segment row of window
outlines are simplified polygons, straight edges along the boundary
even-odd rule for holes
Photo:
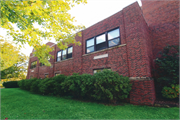
[[[100,50],[111,47],[115,46],[120,44],[120,32],[119,28],[112,30],[108,32],[106,32],[100,35],[87,40],[86,41],[86,53],[89,53]]]
[[[64,50],[62,50],[57,52],[57,61],[65,60],[66,59],[72,58],[73,47],[72,46]]]
[[[86,53],[90,53],[96,51],[104,49],[115,46],[120,44],[120,31],[118,27],[117,29],[116,29],[109,31],[97,36],[90,39],[86,40]],[[72,46],[64,50],[61,50],[57,52],[57,60],[55,61],[59,61],[67,59],[72,58],[73,48]],[[31,69],[36,67],[37,61],[31,63]],[[44,66],[44,64],[40,64],[40,66]]]

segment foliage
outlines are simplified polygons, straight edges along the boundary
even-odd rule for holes
[[[64,96],[66,94],[62,88],[61,83],[65,81],[66,77],[65,75],[61,74],[52,78],[54,81],[54,89],[55,93],[54,91],[55,95],[59,95]]]
[[[160,56],[155,60],[156,66],[156,70],[155,70],[157,75],[156,77],[159,82],[165,82],[169,84],[169,85],[174,84],[178,84],[179,82],[179,46],[173,46],[175,45],[169,46],[168,44],[168,46],[164,48],[162,52],[160,52]]]
[[[28,90],[35,93],[46,95],[53,95],[68,96],[72,96],[75,98],[81,99],[96,100],[104,101],[114,103],[119,100],[122,99],[127,98],[129,93],[131,89],[131,85],[129,80],[128,77],[124,77],[115,72],[108,70],[104,70],[103,72],[97,73],[93,76],[89,74],[84,74],[80,75],[76,73],[70,76],[59,75],[51,78],[41,79],[35,79],[35,78],[27,80],[22,80],[18,82],[20,88],[26,90]]]
[[[19,88],[23,89],[24,91],[25,89],[25,79],[23,80],[18,81]]]
[[[5,29],[8,30],[8,34],[12,36],[14,41],[23,45],[27,43],[31,46],[36,50],[34,53],[36,57],[40,60],[40,62],[50,66],[50,64],[48,61],[48,57],[52,57],[49,53],[54,49],[45,45],[42,40],[50,40],[53,38],[59,43],[57,44],[60,49],[64,49],[67,48],[68,44],[73,43],[80,45],[80,43],[75,41],[75,36],[74,32],[76,32],[84,28],[83,26],[72,24],[76,21],[74,17],[70,17],[72,16],[68,13],[69,10],[77,4],[83,3],[84,4],[88,2],[85,0],[37,0],[39,1],[33,0],[15,0],[11,1],[7,0],[2,0],[0,1],[1,7],[1,17],[0,26]],[[35,27],[39,25],[41,27]]]
[[[94,92],[95,92],[93,96],[96,100],[104,101],[114,103],[118,102],[116,101],[122,99],[127,98],[132,86],[128,77],[124,77],[116,72],[114,72],[110,70],[103,70],[102,72],[96,73],[94,74],[93,79],[95,79],[95,83],[94,85],[95,87]]]
[[[20,88],[26,90],[30,91],[31,89],[31,84],[32,86],[33,82],[37,80],[36,78],[31,78],[33,79],[27,79],[26,81],[26,79],[18,81],[18,84]]]
[[[81,96],[85,99],[92,99],[92,94],[93,96],[94,92],[93,89],[94,91],[94,86],[95,80],[91,78],[93,78],[93,76],[89,74],[82,74],[81,77],[81,82],[80,86],[81,92]]]
[[[64,89],[64,92],[68,93],[74,97],[77,98],[81,97],[81,87],[80,89],[81,81],[81,75],[77,74],[78,73],[73,73],[73,75],[67,77],[63,83],[60,85],[62,85],[62,89]]]
[[[25,79],[26,76],[25,75],[27,67],[27,65],[24,65],[24,62],[26,62],[28,57],[22,53],[20,53],[19,48],[14,45],[13,44],[13,43],[8,41],[4,39],[1,39],[0,42],[0,50],[1,48],[0,57],[1,73],[1,78],[4,79],[14,78],[15,80],[18,79]]]
[[[66,76],[64,75],[59,75],[52,78],[49,78],[43,79],[40,81],[38,86],[39,88],[40,93],[44,95],[63,95],[65,94],[62,88],[61,84],[66,78]]]
[[[36,94],[40,93],[39,86],[38,86],[41,81],[41,79],[35,79],[32,83],[30,87],[30,91],[34,93],[38,93]]]
[[[176,85],[172,84],[171,87],[169,87],[165,86],[161,92],[162,92],[163,97],[172,99],[179,98],[179,92],[180,94],[179,90],[179,86],[177,83]]]
[[[10,81],[6,82],[3,82],[3,86],[6,88],[18,88],[19,86],[18,85],[18,81]]]

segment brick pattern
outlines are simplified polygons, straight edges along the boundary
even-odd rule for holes
[[[145,18],[147,23],[148,23],[150,32],[152,37],[152,44],[153,58],[154,60],[157,56],[159,51],[161,51],[165,46],[170,45],[179,45],[179,1],[177,0],[169,0],[161,1],[155,0],[151,1],[145,0],[141,0],[142,2],[142,6],[143,14]]]
[[[132,86],[132,90],[130,92],[130,102],[131,104],[140,105],[153,105],[155,101],[156,97],[155,95],[154,80],[150,79],[152,80],[140,80],[136,79],[138,80],[131,80]]]

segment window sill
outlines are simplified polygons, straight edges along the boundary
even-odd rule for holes
[[[69,59],[62,60],[57,62],[55,62],[55,64],[58,63],[70,60],[74,59],[73,58],[69,58]]]
[[[122,44],[120,45],[108,48],[101,50],[90,53],[82,55],[82,56],[86,56],[96,53],[108,50],[120,47],[126,46],[126,44]]]

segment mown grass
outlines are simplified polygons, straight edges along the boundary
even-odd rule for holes
[[[13,119],[178,119],[179,117],[179,108],[175,107],[171,108],[164,108],[145,106],[139,106],[128,104],[126,104],[122,106],[108,106],[101,104],[94,103],[88,102],[83,102],[66,98],[57,97],[49,96],[43,96],[35,94],[33,94],[27,91],[24,91],[18,88],[12,88],[6,89],[8,88],[4,89],[1,89],[1,119],[6,119],[4,118]]]

